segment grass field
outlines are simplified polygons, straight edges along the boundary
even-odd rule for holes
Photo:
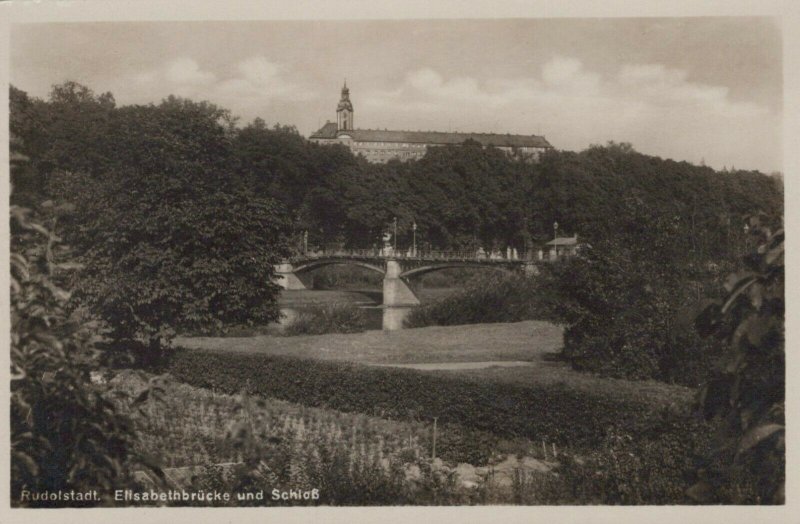
[[[480,362],[487,361],[527,361],[532,365],[521,367],[491,367],[484,369],[448,371],[439,370],[426,372],[460,376],[466,379],[502,383],[563,386],[582,391],[602,393],[617,398],[643,400],[658,405],[687,405],[694,393],[687,388],[651,381],[631,381],[601,377],[575,371],[557,358],[562,344],[562,328],[543,321],[526,321],[516,323],[481,324],[410,329],[393,332],[374,331],[352,334],[336,334],[288,337],[259,336],[238,338],[206,337],[180,337],[174,342],[178,346],[234,353],[241,352],[354,362],[364,364]]]
[[[442,327],[430,327],[389,332],[377,330],[353,334],[334,334],[288,337],[257,336],[253,337],[180,337],[175,340],[175,346],[191,347],[229,351],[255,351],[270,354],[369,363],[466,362],[504,360],[534,361],[557,352],[561,346],[561,328],[549,323],[537,321],[527,321],[513,324],[483,324]]]

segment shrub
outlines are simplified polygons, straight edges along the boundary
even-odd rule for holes
[[[168,369],[177,379],[193,385],[233,393],[249,382],[252,392],[306,405],[392,418],[412,419],[439,417],[439,424],[455,424],[501,436],[528,438],[537,441],[543,439],[561,445],[592,447],[603,434],[616,427],[632,434],[645,430],[662,419],[662,413],[652,411],[652,406],[639,401],[613,399],[601,394],[578,391],[562,386],[545,386],[493,383],[453,376],[443,373],[431,373],[405,369],[363,366],[351,363],[258,354],[193,349],[176,351],[170,358]]]
[[[579,456],[569,453],[559,454],[558,476],[548,482],[535,493],[540,504],[619,504],[628,505],[651,504],[684,504],[693,502],[685,494],[686,488],[696,479],[695,470],[698,454],[707,447],[708,436],[690,426],[681,431],[669,431],[646,438],[625,433],[610,432],[598,441],[596,448]]]
[[[485,270],[480,268],[467,268],[455,268],[445,269],[428,273],[419,278],[418,284],[427,288],[458,288],[473,279],[486,276]]]
[[[334,289],[359,288],[381,288],[382,284],[382,276],[375,272],[358,267],[338,265],[333,265],[320,268],[312,272],[313,284],[313,289],[323,290]]]
[[[481,275],[469,282],[465,288],[434,302],[412,309],[406,321],[406,325],[413,328],[434,325],[454,325],[480,323],[509,322],[549,318],[536,278],[520,275],[492,274]]]
[[[360,308],[347,304],[338,304],[334,303],[305,308],[300,312],[294,321],[287,325],[283,332],[284,336],[313,335],[331,333],[353,333],[365,331],[367,324],[366,317]]]
[[[683,413],[670,410],[656,411],[644,402],[615,400],[596,393],[580,392],[563,388],[490,383],[439,374],[400,369],[366,367],[355,364],[243,353],[184,350],[171,355],[170,371],[180,381],[225,392],[236,392],[247,381],[253,393],[312,406],[406,420],[429,420],[434,416],[439,417],[440,436],[437,442],[437,456],[455,462],[485,463],[498,448],[499,438],[516,438],[553,443],[577,457],[574,461],[558,459],[565,463],[558,480],[543,478],[523,479],[521,502],[544,504],[567,503],[677,503],[686,501],[685,490],[696,478],[696,467],[701,456],[706,452],[708,427]]]
[[[698,407],[715,428],[715,449],[709,456],[710,465],[704,468],[701,481],[689,491],[696,500],[718,502],[784,504],[785,458],[785,345],[784,232],[782,228],[774,232],[754,218],[751,222],[751,231],[761,239],[757,251],[745,258],[746,270],[731,275],[725,286],[727,294],[720,301],[712,302],[697,319],[697,328],[704,335],[714,335],[726,341],[725,352],[711,379],[700,391]],[[743,484],[750,489],[741,489]]]
[[[29,210],[11,206],[11,499],[14,505],[31,506],[94,506],[110,502],[106,498],[113,490],[132,485],[129,466],[133,437],[130,420],[118,411],[105,395],[105,388],[91,384],[89,374],[99,367],[94,345],[99,333],[96,324],[68,314],[65,307],[70,293],[55,284],[53,274],[65,265],[57,263],[57,237],[30,217]],[[78,491],[96,490],[102,499],[98,501],[59,500],[27,501],[20,496],[23,489],[33,492]]]
[[[565,330],[563,355],[577,369],[618,377],[638,379],[653,379],[696,386],[706,378],[709,365],[719,347],[695,334],[685,312],[698,302],[697,294],[699,283],[713,281],[713,276],[685,258],[674,219],[655,216],[636,199],[628,202],[627,227],[616,241],[605,241],[584,247],[579,256],[549,267],[542,278],[542,287],[550,291],[544,295],[553,297],[549,308],[568,326]]]

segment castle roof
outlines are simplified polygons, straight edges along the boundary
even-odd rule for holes
[[[308,138],[323,139],[335,139],[337,135],[338,128],[337,123],[333,122],[326,122],[326,124],[316,132]]]
[[[342,135],[346,135],[357,141],[372,142],[416,143],[421,144],[450,145],[459,145],[468,140],[474,140],[484,146],[552,148],[551,144],[542,136],[530,135],[520,135],[485,133],[470,133],[423,131],[405,131],[361,129],[338,131],[335,123],[327,123],[318,131],[310,136],[310,138],[336,138]]]

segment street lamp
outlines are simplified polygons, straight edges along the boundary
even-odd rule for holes
[[[555,255],[556,260],[558,256],[558,246],[557,242],[558,234],[558,226],[559,226],[557,221],[554,221],[553,225],[554,233],[554,240],[553,247]]]
[[[416,257],[416,235],[417,225],[415,221],[412,224],[413,239],[412,250],[412,256]]]
[[[396,256],[397,248],[397,217],[394,217],[393,222],[394,229],[393,242],[393,252]]]

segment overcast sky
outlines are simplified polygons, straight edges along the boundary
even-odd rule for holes
[[[771,19],[721,18],[652,19],[563,19],[467,21],[251,22],[183,22],[48,24],[14,26],[11,41],[11,83],[35,96],[46,97],[52,84],[74,79],[98,92],[112,91],[119,105],[155,102],[170,94],[215,102],[248,121],[258,116],[270,123],[294,124],[306,137],[327,120],[333,120],[343,78],[351,89],[356,128],[374,128],[542,134],[558,149],[578,150],[610,140],[631,142],[638,151],[721,168],[725,166],[766,171],[781,170],[782,67],[780,30]]]

